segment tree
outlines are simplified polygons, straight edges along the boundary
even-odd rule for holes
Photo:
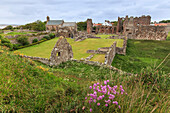
[[[78,22],[77,25],[77,29],[80,31],[86,31],[87,29],[87,21],[83,22]]]
[[[7,26],[2,30],[13,30],[13,26],[9,25]]]

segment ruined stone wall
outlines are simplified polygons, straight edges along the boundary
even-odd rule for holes
[[[50,62],[51,67],[53,65],[58,65],[63,62],[65,62],[72,59],[73,57],[73,53],[71,45],[70,45],[64,37],[60,37],[53,49],[51,53]]]
[[[107,65],[111,65],[116,53],[116,43],[118,42],[114,42],[113,44],[107,53],[105,57],[105,64]]]
[[[87,33],[90,34],[92,33],[92,19],[87,19]]]
[[[127,44],[127,40],[128,39],[124,38],[123,47],[122,48],[120,47],[116,47],[116,52],[117,54],[121,54],[126,55],[126,50]]]
[[[115,30],[115,26],[105,26],[101,25],[103,26],[97,26],[96,29],[95,33],[98,34],[96,33],[107,34],[112,34],[116,32]]]
[[[118,17],[118,20],[116,32],[118,34],[122,32],[123,31],[122,27],[123,29],[123,18]]]
[[[166,40],[167,36],[166,29],[166,27],[162,26],[137,26],[134,31],[134,33],[129,35],[127,33],[127,37],[130,39],[138,39],[153,40]]]

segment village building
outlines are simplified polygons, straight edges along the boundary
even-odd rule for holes
[[[57,32],[59,36],[70,37],[72,37],[73,39],[74,35],[75,33],[76,35],[77,30],[77,26],[76,22],[64,22],[64,20],[50,20],[50,18],[51,17],[47,16],[46,31],[53,31]]]

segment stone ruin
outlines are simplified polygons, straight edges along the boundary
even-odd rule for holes
[[[70,45],[64,37],[60,37],[56,44],[55,45],[51,53],[51,56],[49,60],[49,64],[50,66],[54,65],[58,65],[63,62],[65,62],[72,59],[73,57],[73,53],[71,45]]]
[[[165,26],[152,26],[150,25],[151,21],[151,17],[149,16],[134,17],[130,17],[130,19],[127,15],[125,18],[122,18],[118,17],[117,32],[115,33],[120,34],[126,35],[125,36],[129,39],[137,39],[154,40],[166,40],[167,34],[167,30]]]

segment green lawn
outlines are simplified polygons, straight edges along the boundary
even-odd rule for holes
[[[140,73],[141,69],[145,68],[149,66],[153,68],[157,67],[170,52],[170,41],[156,41],[138,40],[128,40],[127,51],[127,52],[126,56],[122,55],[116,55],[114,60],[112,64],[114,66],[128,72]],[[164,63],[160,66],[159,70],[161,69],[166,72],[169,73],[170,73],[170,56],[169,56]]]
[[[169,31],[167,38],[167,40],[170,40],[170,33]]]
[[[117,36],[113,34],[105,35],[102,34],[101,36],[100,34],[95,36],[100,37],[103,39],[108,38],[111,36]]]
[[[95,54],[93,58],[89,60],[92,61],[97,61],[103,63],[105,62],[105,55],[103,54]]]
[[[101,47],[109,47],[115,42],[113,41],[117,41],[117,47],[122,47],[123,43],[123,40],[121,39],[87,39],[83,41],[79,42],[75,42],[73,39],[67,38],[67,40],[70,44],[72,46],[74,59],[79,59],[88,57],[91,54],[87,54],[86,51],[89,50],[96,50]],[[58,39],[59,38],[57,38],[41,43],[40,44],[25,48],[18,50],[20,52],[24,54],[24,55],[33,56],[41,57],[46,58],[50,58],[51,52],[54,46]]]

